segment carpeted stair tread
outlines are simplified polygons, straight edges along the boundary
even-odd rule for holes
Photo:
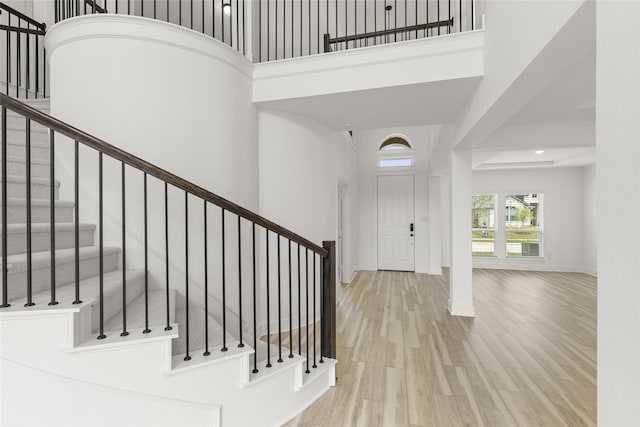
[[[148,306],[149,328],[152,329],[158,327],[165,327],[167,323],[166,314],[166,290],[153,290],[148,292]],[[127,329],[138,329],[146,327],[145,316],[145,296],[143,291],[134,301],[127,305],[126,315]],[[120,310],[112,319],[105,323],[105,331],[122,331],[122,310]],[[169,290],[169,323],[173,323],[175,315],[175,290]]]
[[[105,299],[114,300],[121,299],[122,290],[122,270],[116,270],[104,274],[103,279],[103,294]],[[97,303],[99,296],[99,276],[94,276],[80,281],[80,300],[87,302],[95,299]],[[71,302],[75,300],[75,283],[56,287],[56,300],[59,302]],[[50,300],[51,294],[49,290],[34,294],[33,301],[37,304],[47,304]],[[127,283],[143,280],[144,275],[143,270],[127,270]],[[132,297],[137,299],[138,292]],[[130,291],[134,292],[133,286]],[[23,302],[21,298],[20,302]]]
[[[205,346],[205,340],[204,336],[205,328],[205,313],[204,308],[198,307],[189,307],[189,347],[190,351],[197,351],[204,350]],[[181,354],[186,352],[186,309],[176,310],[175,319],[179,326],[179,338],[173,340],[172,349],[174,355]],[[209,351],[218,350],[222,347],[223,340],[222,327],[211,315],[208,315],[208,323]],[[226,337],[227,343],[231,343],[237,340],[227,332]]]
[[[27,271],[27,258],[26,254],[17,254],[7,256],[7,262],[9,274],[23,272]],[[51,265],[51,255],[50,251],[44,251],[42,252],[36,252],[32,254],[32,269],[47,268]],[[68,262],[75,262],[75,248],[55,250],[55,255],[56,265]],[[95,258],[99,257],[99,246],[79,248],[80,259]],[[102,255],[106,256],[117,254],[121,251],[116,247],[104,247]]]

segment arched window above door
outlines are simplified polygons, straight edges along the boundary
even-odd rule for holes
[[[378,168],[382,168],[405,169],[413,167],[413,149],[410,143],[404,138],[400,136],[390,136],[380,144],[378,152]]]
[[[402,137],[395,136],[387,139],[380,145],[379,150],[382,151],[411,150],[412,148],[410,143]]]

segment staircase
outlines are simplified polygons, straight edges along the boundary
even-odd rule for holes
[[[3,285],[9,307],[0,308],[2,388],[11,392],[3,393],[0,423],[87,425],[98,424],[129,425],[278,425],[287,421],[325,392],[335,381],[335,360],[325,357],[316,365],[314,349],[313,371],[307,358],[299,348],[276,361],[284,349],[274,344],[274,336],[256,342],[260,355],[255,357],[255,348],[242,344],[215,320],[219,317],[197,305],[185,306],[175,289],[147,288],[144,268],[128,268],[123,273],[120,247],[98,247],[96,224],[79,224],[77,237],[73,202],[59,199],[61,183],[51,179],[49,128],[31,119],[31,210],[28,214],[26,134],[26,117],[7,108],[6,128],[7,204],[6,250],[7,283]],[[28,105],[44,113],[49,111],[48,100],[26,100]],[[55,212],[54,235],[55,247],[52,254],[51,198]],[[210,354],[204,354],[205,316]],[[187,328],[190,337],[188,357],[185,357]],[[265,364],[267,348],[275,361]],[[103,254],[102,281],[100,274],[100,250]],[[55,277],[55,297],[52,293],[52,273]],[[228,350],[220,352],[224,337]],[[106,339],[95,339],[102,330]],[[123,278],[126,282],[126,296],[123,292]],[[81,301],[75,301],[79,289]],[[27,236],[31,232],[30,249]],[[148,326],[151,333],[142,333]],[[126,313],[126,328],[122,324]]]

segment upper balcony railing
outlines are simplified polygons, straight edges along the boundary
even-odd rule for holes
[[[135,15],[156,19],[184,26],[222,41],[256,62],[262,62],[324,53],[330,51],[350,49],[372,45],[390,43],[466,31],[475,29],[475,0],[54,0],[56,22],[75,16],[96,13],[109,13]]]

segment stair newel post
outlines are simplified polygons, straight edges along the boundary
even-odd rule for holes
[[[185,362],[191,360],[191,357],[189,353],[189,245],[188,238],[189,234],[188,232],[189,228],[188,226],[189,222],[188,213],[188,192],[185,191],[185,307],[186,317],[185,322],[186,332],[185,336],[186,346],[186,354],[184,358]]]
[[[104,284],[103,279],[103,273],[104,269],[103,260],[103,243],[104,241],[103,236],[104,232],[103,213],[103,155],[101,151],[99,154],[99,323],[100,333],[97,338],[98,340],[106,338],[104,331],[104,307],[103,288]]]
[[[252,222],[252,261],[253,269],[252,267],[253,285],[253,327],[254,341],[254,366],[253,373],[258,373],[257,362],[257,354],[258,350],[257,345],[257,324],[256,283],[256,246],[255,237],[256,233],[255,228],[255,222]]]
[[[143,185],[144,187],[143,192],[144,214],[144,267],[145,273],[144,280],[145,316],[145,328],[143,331],[143,335],[151,332],[149,325],[149,312],[148,289],[149,274],[148,263],[148,198],[147,173],[144,173],[143,180],[144,178]]]
[[[223,345],[221,349],[222,352],[226,352],[228,349],[226,345],[226,274],[225,237],[225,211],[224,207],[221,211],[221,229],[222,251],[222,318],[223,338]]]
[[[129,335],[126,325],[127,304],[126,289],[126,180],[125,163],[121,162],[121,187],[122,229],[121,231],[122,247],[122,315],[123,329],[120,335],[125,336]]]
[[[74,222],[75,234],[74,236],[75,240],[74,244],[75,248],[75,262],[74,266],[75,270],[75,298],[72,304],[79,304],[83,302],[80,299],[80,260],[79,251],[80,247],[79,238],[79,142],[75,139],[74,154]]]
[[[327,251],[327,255],[322,258],[323,267],[322,278],[322,307],[321,330],[322,336],[321,343],[323,356],[334,359],[336,358],[336,250],[335,241],[323,241],[323,248]]]
[[[31,201],[32,197],[31,192],[31,122],[27,117],[26,122],[26,138],[25,142],[26,148],[26,208],[27,244],[27,302],[24,307],[26,307],[35,305],[32,300],[32,216]],[[6,234],[7,230],[2,229]]]
[[[166,321],[166,325],[164,329],[166,331],[172,330],[172,326],[170,324],[170,292],[169,269],[169,243],[168,220],[168,184],[165,180],[164,187],[164,199],[165,203],[164,205],[165,227],[165,299]]]
[[[269,287],[270,283],[270,271],[269,248],[269,230],[265,228],[266,242],[266,310],[267,332],[267,340],[266,344],[267,354],[267,362],[266,367],[268,368],[272,367],[270,360],[270,291]]]
[[[50,145],[49,160],[50,182],[50,246],[51,250],[50,254],[51,290],[51,300],[47,305],[57,305],[56,296],[56,289],[55,280],[56,276],[55,261],[55,179],[55,141],[54,132],[50,130]],[[102,161],[102,157],[100,157],[100,171],[101,173]],[[100,212],[102,212],[102,208],[100,208]],[[102,179],[102,174],[99,178]]]
[[[280,248],[281,240],[281,236],[277,234],[277,263],[278,285],[278,302],[277,306],[278,310],[278,352],[279,356],[277,362],[279,363],[283,363],[282,354],[282,343],[281,310],[281,259],[280,255],[281,253]]]
[[[306,369],[305,373],[310,373],[309,366],[309,250],[310,249],[306,248],[305,253],[305,265],[306,263],[305,271],[305,278],[306,282],[305,291],[305,300],[306,324],[305,328],[306,340]]]
[[[208,331],[208,287],[208,243],[207,210],[207,204],[206,199],[203,204],[204,206],[203,217],[204,215],[204,290],[205,318],[205,332],[204,330],[205,338],[205,350],[202,356],[208,356],[211,354],[209,350]]]
[[[238,237],[238,286],[239,298],[238,302],[239,324],[239,342],[238,347],[240,348],[244,347],[243,338],[242,312],[242,265],[241,261],[242,257],[241,248],[241,217],[239,214],[237,217],[238,223],[237,222],[238,231],[237,229]]]
[[[2,285],[2,304],[0,308],[5,308],[11,306],[8,302],[8,272],[7,257],[8,237],[6,232],[7,228],[7,176],[7,110],[3,105],[2,110],[2,228],[3,231],[2,236],[2,276],[3,280]]]

